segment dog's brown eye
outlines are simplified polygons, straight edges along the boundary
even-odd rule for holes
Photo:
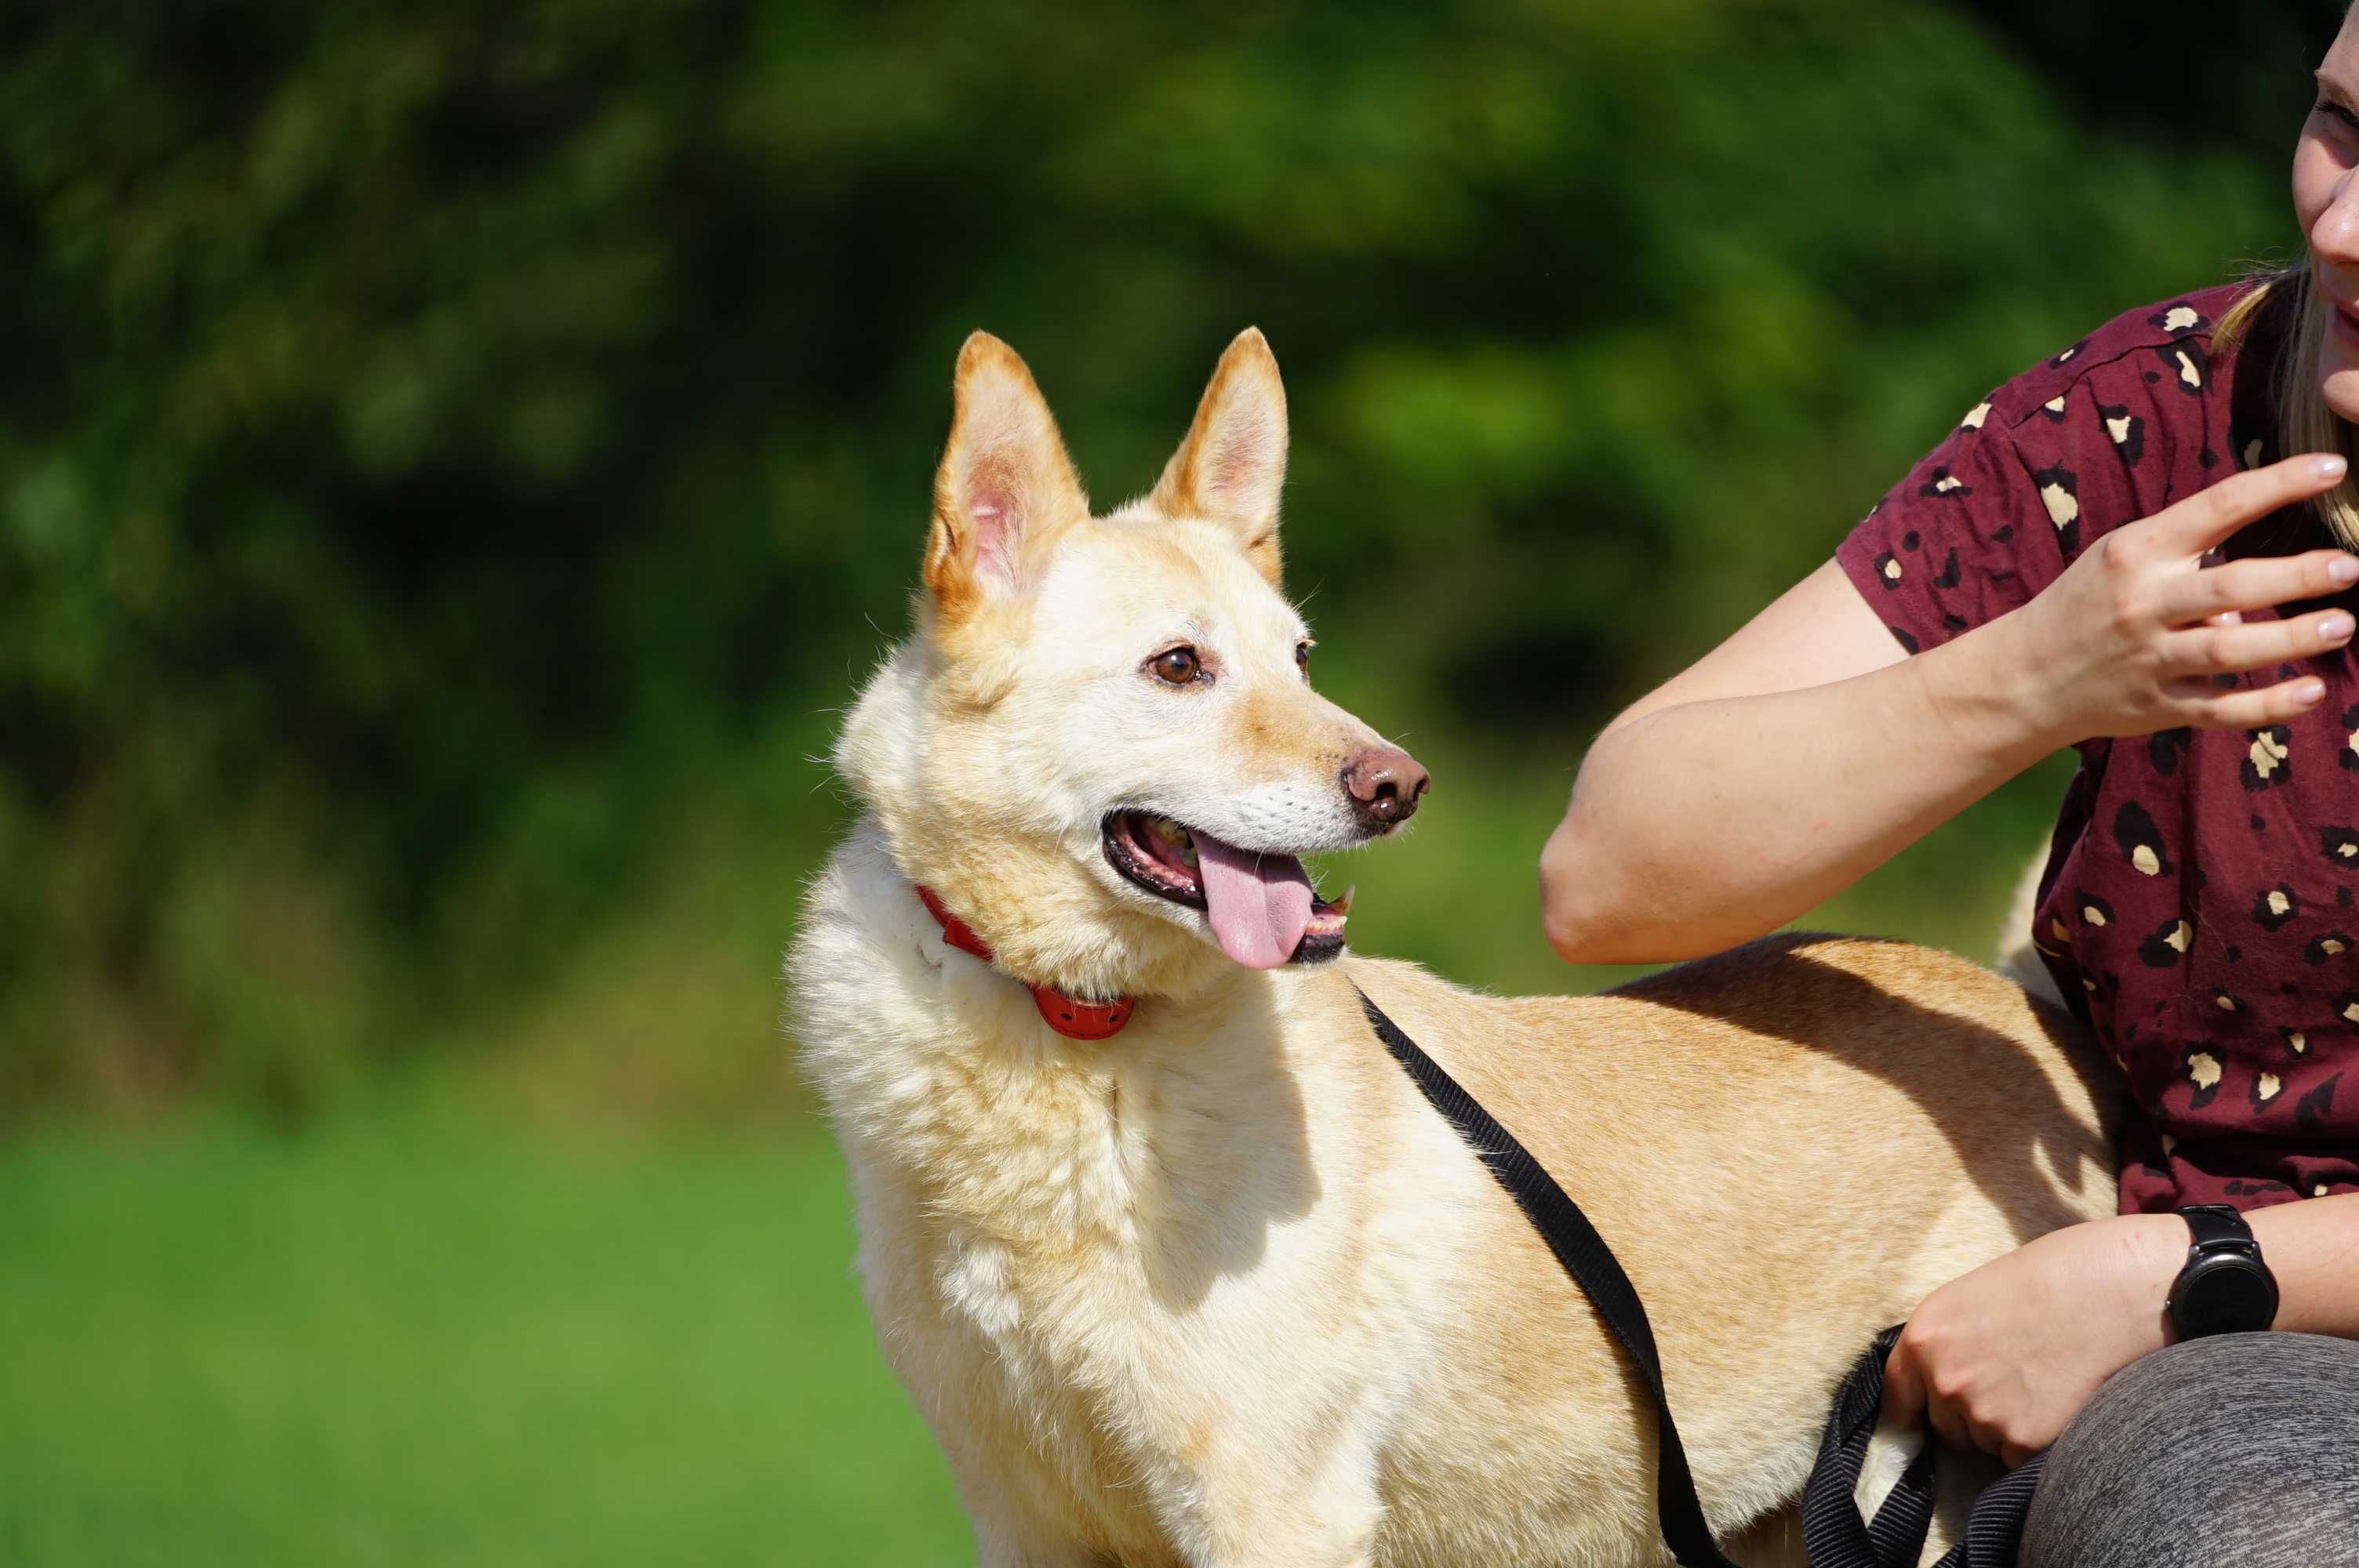
[[[1295,650],[1295,659],[1299,669],[1307,680],[1312,643],[1306,640],[1297,643]]]
[[[1200,673],[1200,663],[1195,649],[1183,645],[1157,655],[1150,663],[1150,668],[1159,679],[1175,686],[1185,686],[1195,680]]]

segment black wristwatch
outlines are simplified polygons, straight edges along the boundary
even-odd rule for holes
[[[2190,1253],[2168,1296],[2168,1312],[2179,1339],[2191,1339],[2217,1334],[2264,1330],[2272,1325],[2278,1303],[2278,1287],[2246,1222],[2234,1208],[2225,1206],[2195,1206],[2179,1209],[2192,1233]]]

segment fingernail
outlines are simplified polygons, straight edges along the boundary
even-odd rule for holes
[[[2332,580],[2338,583],[2347,584],[2359,580],[2359,558],[2345,555],[2331,559],[2328,568],[2328,574]]]
[[[2314,464],[2314,473],[2321,481],[2332,481],[2341,479],[2347,467],[2346,460],[2339,455],[2321,456]]]
[[[2326,691],[2322,680],[2312,678],[2300,681],[2296,687],[2296,699],[2306,706],[2321,700]]]
[[[2319,631],[2323,640],[2330,642],[2339,642],[2350,636],[2354,629],[2354,619],[2347,614],[2336,613],[2326,617],[2320,622]]]

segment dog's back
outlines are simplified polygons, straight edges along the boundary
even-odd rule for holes
[[[1408,966],[1355,961],[1354,979],[1540,1159],[1603,1228],[1648,1305],[1691,1460],[1716,1522],[1758,1519],[1799,1495],[1834,1384],[1873,1336],[1942,1283],[2045,1231],[2112,1211],[2109,1079],[2079,1026],[2002,979],[1952,956],[1900,943],[1799,935],[1769,939],[1589,999],[1473,998]],[[1567,1430],[1580,1430],[1619,1466],[1608,1489],[1640,1507],[1639,1536],[1652,1537],[1650,1417],[1600,1325],[1503,1194],[1481,1199],[1486,1267],[1462,1285],[1505,1310],[1471,1313],[1467,1336],[1446,1359],[1489,1361],[1502,1375],[1465,1384],[1434,1448],[1494,1433],[1498,1509],[1564,1490],[1545,1478],[1564,1465]],[[1405,1530],[1457,1513],[1428,1465],[1404,1461],[1392,1513]],[[1602,1403],[1594,1367],[1617,1372]],[[1430,1560],[1457,1562],[1435,1537]]]

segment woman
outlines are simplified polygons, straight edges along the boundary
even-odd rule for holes
[[[2136,1112],[2124,1139],[2120,1216],[2049,1235],[1942,1288],[1923,1303],[1890,1358],[1888,1408],[2016,1463],[2054,1444],[2022,1550],[2025,1564],[2359,1562],[2359,663],[2352,654],[2359,495],[2346,461],[2359,414],[2359,29],[2349,16],[2323,61],[2294,158],[2292,191],[2310,260],[2284,274],[2136,309],[1989,395],[1859,525],[1832,559],[1699,663],[1618,718],[1595,742],[1541,866],[1549,940],[1571,961],[1664,960],[1724,948],[1798,916],[2060,745],[2077,745],[2083,765],[2064,802],[2033,922],[2039,955],[2125,1071]],[[2242,1209],[2279,1292],[2269,1332],[2178,1340],[2165,1301],[2190,1260],[2192,1205]]]

